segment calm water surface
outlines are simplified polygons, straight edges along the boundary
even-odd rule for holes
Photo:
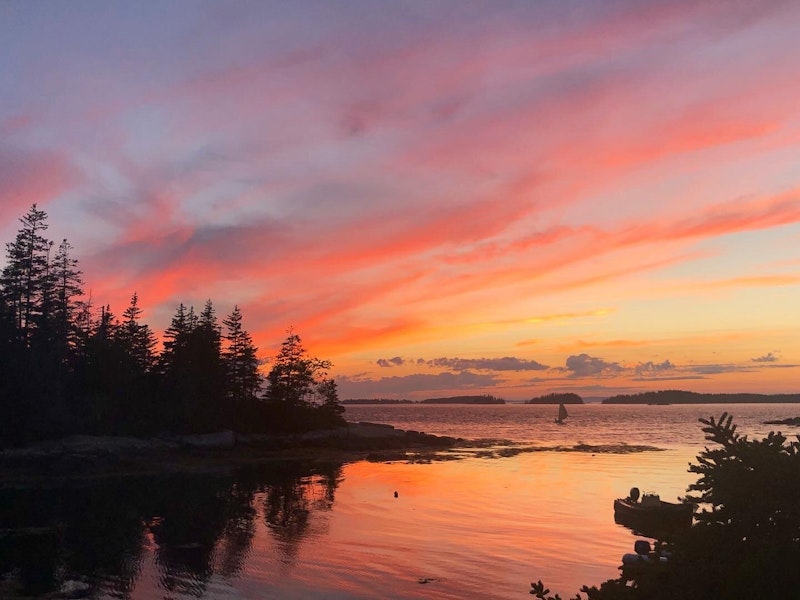
[[[671,500],[684,493],[694,477],[685,469],[705,443],[696,419],[719,414],[727,408],[742,432],[759,438],[776,427],[763,425],[761,421],[798,416],[800,407],[785,405],[683,406],[572,406],[566,426],[554,425],[554,406],[448,406],[438,405],[348,406],[347,419],[389,423],[402,428],[475,439],[507,440],[543,450],[502,458],[478,458],[422,464],[360,462],[312,467],[288,464],[241,471],[224,476],[173,476],[38,489],[0,490],[0,574],[35,597],[59,588],[66,580],[85,582],[92,598],[176,599],[181,598],[336,598],[528,598],[529,581],[540,579],[566,598],[584,585],[616,576],[621,554],[631,551],[635,535],[613,521],[612,501],[634,485]],[[555,449],[580,443],[596,445],[650,445],[665,450],[630,453],[565,452]]]

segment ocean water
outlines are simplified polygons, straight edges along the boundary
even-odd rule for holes
[[[560,426],[554,423],[558,407],[551,405],[432,405],[424,404],[372,405],[347,405],[347,420],[387,423],[403,429],[411,429],[434,434],[468,438],[507,439],[519,443],[547,446],[580,442],[588,444],[612,444],[655,445],[666,448],[702,448],[705,442],[698,419],[712,417],[717,418],[724,412],[733,415],[737,430],[748,435],[760,437],[779,426],[765,425],[764,421],[782,419],[800,414],[800,407],[791,404],[675,405],[606,405],[598,404],[567,405],[569,416],[566,425]]]
[[[473,406],[428,405],[348,406],[348,420],[379,422],[430,433],[489,440],[488,446],[536,449],[504,457],[481,448],[461,460],[303,465],[269,465],[217,476],[186,475],[76,483],[70,485],[0,490],[1,515],[0,568],[3,578],[0,596],[15,587],[36,598],[66,585],[83,585],[92,598],[238,598],[302,599],[504,598],[527,597],[530,582],[540,579],[565,598],[575,594],[582,584],[595,584],[617,575],[622,554],[631,551],[637,535],[614,522],[612,502],[635,486],[674,501],[694,479],[686,468],[705,443],[697,418],[731,412],[741,432],[758,438],[781,427],[764,425],[762,421],[798,416],[800,407],[785,405],[570,406],[566,426],[554,425],[554,406],[495,405]],[[660,450],[616,452],[634,446],[650,446]],[[563,451],[578,444],[590,445],[587,452]]]

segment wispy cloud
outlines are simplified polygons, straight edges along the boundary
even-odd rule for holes
[[[570,313],[558,313],[531,317],[525,320],[530,323],[542,323],[556,321],[560,321],[592,317],[604,317],[614,312],[614,309],[605,308],[590,311]]]
[[[474,359],[462,358],[450,358],[442,357],[426,361],[432,367],[445,368],[456,371],[476,370],[487,371],[536,371],[547,370],[549,367],[534,360],[523,359],[515,357],[489,358],[478,358]]]

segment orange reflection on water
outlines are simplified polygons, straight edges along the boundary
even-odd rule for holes
[[[306,566],[317,565],[296,575],[313,587],[313,577],[325,573],[326,583],[355,597],[434,598],[507,598],[526,590],[530,581],[541,578],[562,594],[574,594],[583,583],[594,584],[616,575],[621,555],[631,550],[635,537],[613,521],[612,500],[642,480],[631,481],[631,473],[663,473],[662,481],[651,479],[652,484],[683,490],[685,473],[675,469],[676,453],[653,453],[638,455],[595,455],[575,453],[544,452],[497,460],[469,460],[422,465],[357,463],[345,466],[325,538],[304,548]]]

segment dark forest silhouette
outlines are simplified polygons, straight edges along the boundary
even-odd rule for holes
[[[523,402],[526,404],[583,404],[583,399],[578,395],[574,393],[552,393],[532,398]]]
[[[298,334],[290,330],[265,379],[260,373],[256,347],[243,325],[243,317],[238,305],[220,323],[210,299],[198,314],[193,307],[180,304],[163,336],[163,351],[157,352],[156,334],[143,320],[137,292],[119,319],[107,304],[96,305],[84,295],[82,273],[66,238],[57,246],[45,236],[48,215],[34,204],[20,220],[21,226],[13,242],[6,243],[6,263],[0,274],[0,447],[77,434],[150,436],[160,433],[204,433],[226,429],[248,433],[305,431],[344,423],[335,382],[327,375],[331,363],[308,355]]]
[[[701,393],[678,390],[658,390],[632,394],[623,394],[610,397],[602,401],[603,404],[708,404],[763,403],[795,403],[800,402],[800,394],[767,394],[745,393]]]

